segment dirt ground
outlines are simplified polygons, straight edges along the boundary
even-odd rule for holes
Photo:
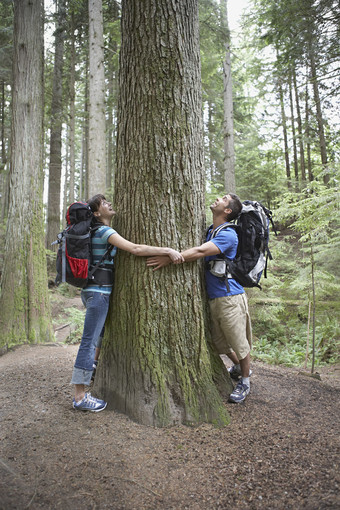
[[[231,416],[231,424],[221,430],[206,424],[196,428],[181,426],[163,429],[155,429],[137,424],[110,408],[98,414],[75,412],[71,406],[72,390],[69,381],[78,346],[57,343],[45,346],[22,346],[0,358],[1,405],[0,412],[0,510],[43,509],[83,510],[106,509],[177,509],[201,510],[207,509],[268,510],[272,509],[317,510],[340,508],[339,442],[340,438],[340,366],[319,369],[321,380],[301,375],[297,369],[270,366],[257,362],[252,363],[251,393],[244,404],[225,404]]]

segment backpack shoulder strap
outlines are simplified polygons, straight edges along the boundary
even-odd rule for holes
[[[232,228],[238,233],[239,228],[235,223],[227,222],[219,226],[214,230],[210,239],[210,240],[217,236],[221,230],[222,230],[226,229],[230,227]],[[212,224],[208,229],[206,235],[209,231],[211,227],[212,229]]]

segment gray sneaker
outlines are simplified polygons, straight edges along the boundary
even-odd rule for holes
[[[233,365],[227,369],[231,378],[235,380],[239,380],[242,377],[240,368],[239,368],[235,365]],[[251,376],[252,372],[252,370],[249,370],[249,377]]]
[[[94,397],[92,397],[90,393],[85,393],[84,397],[81,401],[77,402],[73,398],[73,408],[77,410],[85,411],[98,412],[103,410],[106,408],[107,404],[108,403],[103,400],[101,400]]]
[[[240,403],[244,401],[248,394],[249,394],[250,390],[249,386],[245,385],[240,380],[229,397],[229,402],[236,403]]]

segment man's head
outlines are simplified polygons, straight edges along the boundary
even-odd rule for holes
[[[215,202],[210,206],[214,216],[219,216],[223,217],[225,221],[231,221],[237,218],[240,213],[242,209],[242,204],[238,196],[230,192],[221,198],[217,198]]]

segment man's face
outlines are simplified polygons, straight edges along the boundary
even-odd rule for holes
[[[211,210],[216,213],[223,213],[225,209],[227,209],[229,206],[230,195],[225,195],[225,196],[218,198],[215,201],[210,207]]]

